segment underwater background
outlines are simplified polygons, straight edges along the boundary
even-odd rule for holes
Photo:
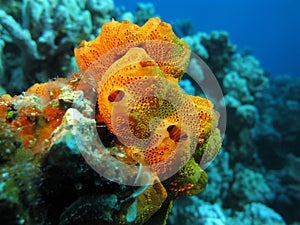
[[[299,14],[300,4],[298,0],[276,1],[276,2],[268,0],[263,1],[255,0],[248,0],[242,1],[234,0],[224,1],[220,0],[204,1],[198,1],[188,0],[183,3],[179,1],[163,1],[155,0],[150,2],[155,6],[155,12],[164,20],[170,22],[175,22],[179,20],[190,20],[195,31],[210,32],[214,30],[224,30],[229,32],[231,40],[240,49],[249,48],[252,52],[259,60],[262,67],[272,75],[281,74],[289,74],[293,76],[299,76],[300,72],[300,67],[297,60],[300,56],[300,46],[298,41],[300,37],[300,16]],[[123,5],[129,10],[134,11],[135,7],[135,3],[128,1],[116,0],[115,5]]]
[[[207,169],[208,181],[206,189],[198,195],[176,199],[167,221],[169,225],[195,224],[202,225],[233,225],[237,224],[254,225],[300,225],[300,148],[300,68],[299,64],[300,52],[300,2],[296,0],[276,1],[216,1],[150,1],[141,3],[117,0],[73,0],[69,1],[61,0],[46,1],[30,0],[22,1],[0,0],[0,94],[19,95],[33,84],[44,82],[57,77],[68,77],[77,69],[72,50],[79,45],[82,40],[93,40],[101,31],[101,26],[113,18],[118,21],[127,20],[141,26],[150,18],[158,16],[164,21],[171,24],[174,32],[189,44],[192,51],[203,59],[215,75],[223,91],[227,110],[227,126],[221,151]],[[19,148],[14,144],[7,144],[11,136],[0,126],[0,169],[0,224],[98,224],[86,222],[103,218],[96,213],[107,212],[103,208],[113,207],[110,200],[100,196],[89,201],[96,188],[86,188],[95,178],[99,188],[108,186],[116,192],[133,191],[95,177],[78,156],[73,154],[61,155],[55,151],[42,164],[42,168],[37,169],[35,161],[28,163],[21,168],[12,163],[19,163],[20,157],[11,161],[14,152],[8,149]],[[193,96],[203,93],[185,76],[180,83],[185,91]],[[97,211],[92,206],[105,201],[109,202]],[[86,204],[87,211],[76,210],[76,204]],[[63,178],[68,180],[67,188],[56,184],[63,183]],[[73,200],[72,204],[68,201],[62,200],[63,195]],[[44,182],[41,187],[37,181],[41,176]],[[64,160],[64,163],[54,163],[55,159]]]

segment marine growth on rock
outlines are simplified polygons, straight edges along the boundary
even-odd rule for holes
[[[6,173],[14,173],[14,163],[25,161],[27,167],[34,163],[36,176],[44,189],[36,188],[34,195],[40,200],[41,208],[48,212],[44,216],[36,215],[36,207],[21,211],[19,215],[27,220],[28,224],[38,224],[34,221],[40,217],[52,224],[165,224],[172,202],[176,197],[194,195],[204,190],[207,182],[207,175],[199,165],[201,161],[210,162],[217,154],[221,146],[221,138],[218,126],[219,114],[213,108],[213,103],[203,97],[187,95],[178,84],[189,62],[190,50],[188,45],[174,34],[171,26],[157,18],[151,18],[142,27],[126,21],[121,22],[113,21],[105,23],[100,34],[95,40],[82,42],[75,50],[75,57],[80,71],[67,78],[61,78],[41,84],[35,84],[20,96],[3,95],[0,100],[0,135],[6,145],[1,145],[0,159]],[[68,178],[75,188],[71,200],[65,201],[63,207],[51,216],[51,207],[45,199],[55,194],[46,189],[48,180],[55,179],[49,175],[49,171],[61,169],[71,170]],[[78,170],[72,170],[72,163],[81,165],[82,171],[78,174],[90,173],[94,179],[76,175],[76,180],[69,177]],[[15,183],[22,182],[25,175],[13,178]],[[19,159],[19,152],[27,152],[26,157]],[[101,181],[96,186],[97,173],[101,176]],[[27,204],[21,200],[16,204],[20,207]],[[92,211],[88,216],[87,210]]]

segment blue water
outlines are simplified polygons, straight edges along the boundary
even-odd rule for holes
[[[148,1],[146,0],[142,2],[151,2],[155,6],[157,14],[165,21],[170,22],[179,19],[191,19],[197,31],[209,32],[213,30],[224,30],[229,31],[232,43],[237,44],[240,49],[251,47],[253,55],[260,61],[263,68],[271,73],[271,75],[286,74],[294,76],[300,76],[300,0],[209,0],[205,1],[185,0],[181,1],[171,0],[156,0]],[[136,2],[130,1],[115,0],[115,5],[118,6],[124,5],[128,11],[134,11]]]

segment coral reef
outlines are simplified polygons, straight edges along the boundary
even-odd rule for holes
[[[135,23],[138,25],[142,25],[149,19],[156,16],[155,11],[154,5],[152,3],[148,2],[149,3],[137,3],[136,8],[136,12],[135,10],[134,16],[136,19]]]
[[[9,93],[19,93],[25,90],[31,85],[37,82],[46,82],[49,78],[53,78],[63,74],[66,76],[72,73],[77,65],[70,63],[72,60],[72,50],[79,41],[85,38],[91,38],[98,33],[95,28],[101,27],[103,23],[111,19],[110,14],[115,6],[112,0],[98,1],[87,0],[83,1],[71,0],[73,1],[56,1],[17,1],[13,5],[10,0],[1,2],[0,19],[1,26],[0,29],[1,36],[0,41],[0,50],[3,68],[0,70],[1,84],[9,84],[6,88]],[[49,65],[52,65],[50,69]]]
[[[121,6],[120,7],[116,7],[113,13],[113,18],[114,18],[118,21],[120,21],[127,20],[140,26],[146,23],[150,18],[157,17],[156,12],[155,14],[155,9],[154,5],[150,2],[146,3],[138,2],[137,1],[135,10],[134,12],[126,11],[125,7]]]
[[[217,203],[223,205],[223,199],[227,199],[227,197],[231,192],[231,185],[233,181],[234,177],[234,171],[230,164],[230,156],[228,152],[224,150],[223,148],[217,158],[213,161],[211,166],[208,167],[206,171],[209,177],[209,181],[206,188],[205,192],[201,193],[202,194],[198,197],[207,202],[213,203]]]
[[[267,202],[274,198],[274,194],[271,190],[271,189],[268,185],[262,174],[256,172],[248,169],[243,169],[241,166],[237,165],[236,173],[235,175],[235,179],[232,184],[232,196],[236,198],[239,205],[243,207],[246,203],[257,202]],[[258,183],[261,185],[257,186],[257,184]]]
[[[243,212],[235,212],[233,218],[229,220],[229,224],[234,224],[241,223],[241,220],[243,224],[255,224],[253,225],[266,224],[284,225],[286,224],[283,219],[280,215],[270,208],[260,203],[254,203],[256,202],[252,203],[251,203],[244,206]]]
[[[226,224],[227,219],[221,207],[217,204],[208,204],[205,202],[194,196],[188,198],[182,198],[174,202],[174,210],[170,214],[168,221],[170,225],[175,224],[197,224],[201,225],[212,224]]]
[[[299,196],[298,192],[299,182],[294,173],[297,169],[299,156],[298,146],[300,123],[296,118],[299,113],[299,78],[287,76],[270,77],[261,67],[258,60],[254,58],[248,50],[240,51],[230,43],[228,33],[215,31],[210,34],[198,33],[184,38],[194,52],[200,56],[209,66],[216,76],[223,90],[228,114],[226,132],[221,155],[213,162],[213,166],[206,169],[210,179],[206,191],[197,196],[207,204],[219,202],[227,218],[234,217],[226,222],[220,221],[213,221],[218,224],[239,224],[243,217],[249,219],[244,223],[255,224],[284,224],[299,221],[299,217],[295,210],[299,205]],[[255,202],[259,202],[281,214],[281,219],[272,220],[271,212],[266,214],[264,218],[256,220],[253,216],[247,216],[251,207],[260,208]],[[175,204],[173,212],[178,212],[177,218],[183,216],[185,212],[180,212],[179,205]],[[191,89],[188,85],[183,85],[187,92]],[[240,213],[234,215],[229,212],[234,210]],[[201,94],[202,90],[196,89],[196,94]],[[287,121],[294,126],[286,127]],[[201,81],[206,79],[199,74]],[[247,209],[242,209],[246,203]],[[202,220],[202,216],[197,217]],[[206,221],[207,224],[213,223]]]
[[[215,157],[221,146],[221,136],[217,127],[219,116],[209,100],[196,96],[190,96],[184,93],[178,83],[189,61],[189,46],[173,33],[170,25],[154,17],[140,27],[127,21],[121,23],[114,21],[103,24],[101,35],[91,42],[83,41],[75,51],[75,57],[81,73],[75,73],[68,78],[60,78],[44,83],[36,83],[21,95],[11,96],[7,94],[1,97],[0,106],[1,148],[1,174],[0,209],[8,211],[5,223],[48,224],[165,224],[174,199],[197,194],[205,189],[207,182],[207,175],[199,166],[200,162],[208,163]],[[97,140],[98,134],[104,141],[100,146]],[[90,98],[90,94],[95,92],[96,99]],[[24,199],[22,193],[28,193]]]
[[[255,103],[260,101],[265,90],[269,88],[269,78],[265,76],[264,72],[260,67],[259,62],[248,52],[237,52],[237,47],[231,44],[228,33],[222,31],[220,32],[215,31],[209,34],[200,33],[190,36],[183,37],[194,52],[200,56],[209,66],[216,76],[222,88],[226,104],[227,114],[227,134],[225,140],[227,145],[226,149],[230,150],[231,161],[236,162],[241,160],[246,164],[248,163],[254,166],[259,164],[257,157],[258,152],[254,150],[255,146],[253,141],[248,141],[254,139],[252,129],[259,125],[259,112]],[[195,93],[202,94],[201,90],[197,89]]]
[[[275,224],[280,225],[284,225],[286,224],[281,216],[273,210],[265,205],[255,202],[245,205],[241,210],[232,212],[230,211],[225,211],[219,204],[215,203],[209,203],[199,199],[195,196],[188,198],[182,198],[177,200],[174,204],[174,210],[170,214],[168,222],[169,225],[178,224],[191,224],[208,225],[215,224],[219,225],[236,224],[253,224],[258,225],[263,224],[270,225]]]
[[[300,204],[299,185],[299,140],[300,78],[283,75],[275,77],[264,71],[249,50],[241,50],[231,43],[228,32],[220,31],[193,33],[192,25],[187,19],[173,22],[172,29],[180,37],[184,36],[179,48],[188,43],[191,50],[203,59],[214,73],[224,93],[227,109],[228,121],[222,151],[205,172],[197,167],[204,148],[218,148],[204,142],[182,170],[163,182],[156,182],[156,187],[142,188],[113,182],[95,172],[86,162],[87,156],[83,157],[78,145],[78,141],[96,146],[97,140],[92,139],[93,133],[88,127],[95,126],[105,148],[128,163],[133,163],[131,157],[126,158],[119,152],[136,153],[131,149],[124,149],[120,143],[116,142],[114,125],[108,129],[99,111],[93,112],[94,108],[98,109],[98,103],[92,105],[84,96],[96,94],[90,89],[91,84],[84,84],[80,91],[75,89],[83,77],[79,73],[67,78],[34,85],[22,95],[13,97],[5,95],[0,100],[0,201],[1,224],[112,224],[114,220],[127,225],[130,221],[147,220],[140,215],[148,211],[147,217],[151,217],[145,224],[165,224],[167,219],[166,215],[170,212],[167,224],[287,224],[298,225]],[[68,77],[77,67],[72,49],[83,39],[92,40],[102,31],[102,25],[107,21],[116,20],[107,28],[112,34],[111,25],[124,26],[116,22],[125,20],[142,25],[150,18],[156,16],[155,9],[152,3],[138,3],[134,12],[126,11],[124,7],[114,5],[112,0],[32,1],[0,0],[0,94],[19,94],[35,83],[41,83],[58,76]],[[135,55],[143,59],[151,59],[140,70],[154,69],[165,78],[163,66],[154,64],[153,55],[146,56],[145,52],[133,50],[130,54],[122,54],[109,59],[102,72],[117,60]],[[179,83],[189,95],[202,95],[202,90],[184,74]],[[200,82],[205,82],[205,75],[197,62],[191,61],[189,66]],[[125,97],[123,90],[106,87],[106,91],[116,90],[108,98],[115,103]],[[154,108],[148,116],[140,113],[145,102],[141,100],[133,114],[151,120],[154,115]],[[172,125],[168,133],[175,141],[181,138]],[[147,135],[151,126],[135,126],[133,130],[142,129],[143,135]],[[85,42],[80,46],[87,51],[92,42]],[[152,154],[158,154],[161,150],[147,153],[148,161],[152,160]],[[205,186],[206,190],[193,197],[177,197],[201,192]],[[127,37],[133,38],[128,33],[120,35],[124,44]],[[110,109],[106,98],[106,103],[101,106],[102,111]],[[173,144],[166,141],[162,148],[167,149]],[[140,155],[134,154],[135,161],[142,162]],[[88,60],[92,60],[96,58],[88,52]],[[124,171],[107,169],[108,173]],[[211,140],[219,136],[211,132]],[[90,72],[95,76],[94,70],[87,70],[83,74]],[[135,180],[136,170],[130,170]],[[87,65],[80,61],[82,70]],[[94,47],[90,49],[99,53],[99,49]],[[102,39],[112,50],[112,45]],[[120,166],[110,161],[112,167]],[[126,27],[131,28],[130,22],[126,22]],[[92,158],[105,162],[91,154]],[[111,81],[116,81],[117,76],[113,76]],[[179,79],[175,79],[176,90]],[[124,61],[119,65],[125,66]],[[206,105],[207,111],[212,112]]]
[[[226,32],[219,32],[215,31],[209,34],[203,33],[197,33],[191,36],[185,36],[184,38],[194,52],[202,58],[203,58],[210,68],[218,78],[222,76],[225,71],[224,71],[228,65],[231,61],[231,57],[236,50],[236,46],[231,44],[229,38],[229,34]]]
[[[179,19],[181,20],[176,20],[176,21],[172,23],[172,28],[173,26],[174,33],[180,37],[191,35],[193,35],[195,32],[195,28],[194,30],[193,24],[191,19]]]
[[[292,77],[284,75],[273,77],[270,81],[270,87],[260,100],[257,105],[260,115],[262,125],[256,127],[254,130],[255,137],[254,142],[258,149],[258,154],[261,159],[263,165],[268,171],[267,181],[269,182],[269,186],[274,190],[277,197],[272,200],[271,203],[275,210],[281,213],[287,221],[300,221],[300,218],[296,210],[299,206],[300,199],[299,192],[299,180],[295,173],[299,168],[299,153],[298,149],[299,141],[299,129],[300,125],[297,116],[300,111],[300,81],[298,77]],[[287,123],[294,125],[289,127],[284,126],[282,122],[283,117]],[[271,151],[269,146],[273,146]],[[272,113],[272,117],[268,116]]]

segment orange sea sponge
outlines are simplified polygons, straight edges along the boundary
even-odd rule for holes
[[[128,21],[124,21],[121,23],[113,20],[104,24],[100,35],[94,40],[89,42],[85,41],[82,41],[78,48],[74,48],[75,56],[79,68],[81,72],[85,72],[100,57],[113,50],[112,53],[101,58],[101,68],[103,72],[118,59],[124,55],[128,50],[130,48],[135,46],[144,48],[150,57],[154,58],[163,71],[171,77],[180,77],[188,64],[190,51],[188,46],[183,39],[178,38],[174,33],[171,26],[157,18],[151,18],[141,27],[131,23]]]
[[[112,133],[117,136],[119,141],[128,148],[126,153],[150,166],[158,174],[163,174],[177,167],[183,166],[192,154],[189,149],[193,149],[208,136],[211,128],[213,115],[214,115],[213,104],[209,101],[200,97],[191,97],[185,94],[174,78],[170,79],[161,69],[155,61],[149,56],[145,50],[141,48],[133,47],[122,57],[112,64],[109,69],[98,83],[98,106],[101,122],[104,122]]]
[[[190,54],[188,45],[174,34],[170,25],[161,21],[157,18],[153,18],[140,27],[125,20],[121,23],[114,21],[105,23],[99,36],[91,42],[83,41],[75,51],[75,58],[82,73],[88,71],[88,75],[92,75],[98,83],[97,87],[98,93],[98,111],[96,119],[98,122],[105,123],[108,128],[127,149],[127,154],[153,167],[156,173],[161,174],[173,169],[172,164],[178,167],[182,166],[192,154],[189,150],[202,143],[209,135],[214,114],[213,105],[210,101],[199,97],[189,97],[179,87],[178,82],[188,64]],[[177,148],[186,149],[178,155]]]

